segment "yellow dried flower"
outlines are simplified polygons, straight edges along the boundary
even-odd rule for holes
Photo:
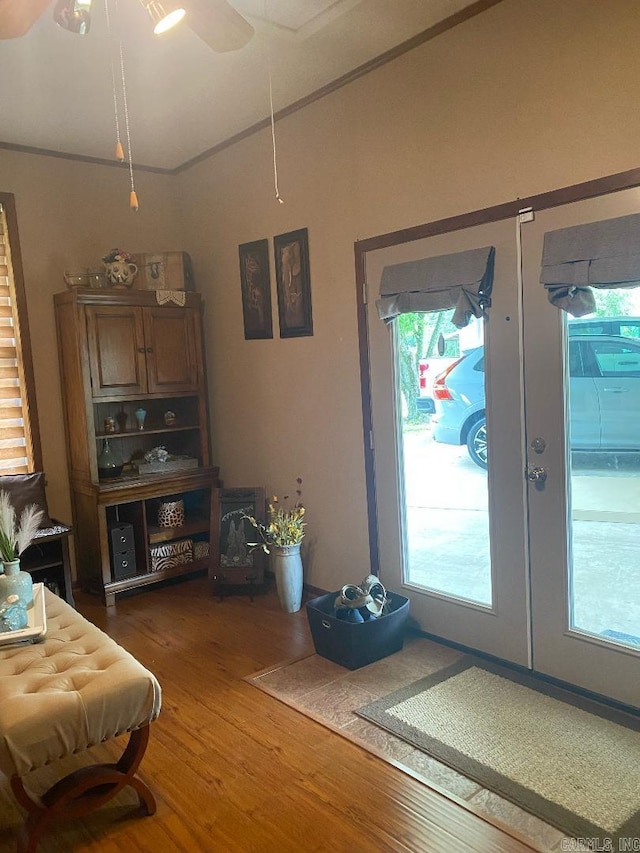
[[[259,545],[268,553],[270,545],[285,546],[299,544],[305,535],[304,529],[306,524],[304,520],[305,509],[300,500],[302,493],[299,487],[296,491],[297,499],[295,505],[291,508],[285,508],[281,505],[277,496],[272,496],[268,505],[268,523],[263,523],[249,516],[244,516],[259,532],[262,542],[252,544]],[[296,483],[301,486],[302,478],[297,478]],[[287,494],[282,500],[286,502],[288,498]]]

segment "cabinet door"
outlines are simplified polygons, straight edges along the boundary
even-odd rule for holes
[[[198,313],[192,309],[188,309],[159,306],[144,309],[144,322],[147,362],[148,389],[150,393],[173,392],[190,392],[198,390],[198,369],[195,356],[196,348],[196,335],[200,333],[197,321]]]
[[[127,306],[106,306],[102,307],[88,306],[86,310],[89,351],[93,397],[120,396],[147,393],[146,359],[142,308]]]

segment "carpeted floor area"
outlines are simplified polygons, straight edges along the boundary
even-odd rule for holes
[[[406,641],[402,651],[356,671],[349,671],[317,655],[277,665],[246,678],[255,686],[383,758],[404,771],[454,798],[474,811],[505,827],[510,827],[543,852],[566,849],[567,833],[555,827],[462,772],[458,772],[406,740],[357,715],[357,711],[424,678],[446,670],[464,658],[460,652],[419,637],[413,637]]]

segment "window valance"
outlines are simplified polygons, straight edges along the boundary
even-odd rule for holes
[[[388,322],[401,313],[443,310],[456,307],[452,322],[459,328],[468,325],[472,316],[481,317],[489,305],[493,279],[495,247],[485,247],[451,254],[421,259],[388,266],[383,269],[380,286],[380,294],[376,304],[380,318]]]
[[[640,285],[640,213],[561,229],[545,234],[540,282],[547,288],[549,301],[576,317],[595,311],[595,301],[592,288],[621,288],[636,287]]]

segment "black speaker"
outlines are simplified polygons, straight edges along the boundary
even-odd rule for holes
[[[136,564],[134,534],[133,525],[126,523],[117,523],[109,526],[109,545],[113,580],[118,580],[136,575]]]

